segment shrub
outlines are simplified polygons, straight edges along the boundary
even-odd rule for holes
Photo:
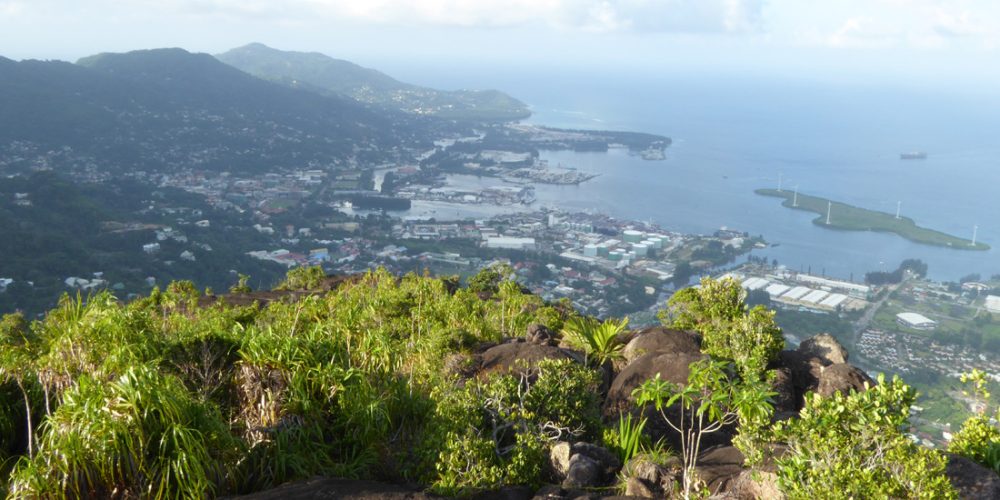
[[[106,384],[83,376],[75,387],[66,392],[63,403],[48,419],[35,458],[19,462],[10,484],[11,495],[16,498],[57,497],[109,497],[113,495],[152,498],[181,497],[200,497],[206,494],[225,492],[236,479],[228,474],[239,450],[237,441],[229,434],[228,427],[215,410],[190,398],[177,378],[160,375],[148,366],[138,366],[127,371],[115,381]]]
[[[949,444],[948,451],[968,458],[980,464],[1000,472],[1000,429],[991,420],[990,393],[987,388],[987,377],[985,372],[976,369],[969,373],[961,375],[961,381],[972,385],[972,394],[966,393],[976,399],[981,409],[977,414],[968,418]]]
[[[618,335],[625,330],[628,324],[628,317],[621,320],[610,319],[603,322],[587,317],[574,317],[567,321],[563,329],[563,336],[574,346],[583,349],[589,361],[602,366],[605,362],[619,359],[624,346],[619,342]]]
[[[432,476],[428,480],[436,492],[447,495],[464,495],[509,485],[535,485],[540,479],[549,443],[556,440],[571,440],[595,438],[600,426],[597,376],[594,372],[569,360],[543,360],[531,369],[522,366],[522,373],[497,375],[485,381],[469,381],[464,388],[447,389],[436,394],[437,406],[433,420],[426,433],[420,454],[426,459],[435,461]]]
[[[285,280],[278,285],[274,290],[309,290],[318,288],[326,277],[326,274],[320,266],[312,266],[293,268],[287,272]],[[241,277],[240,285],[246,285]]]
[[[682,461],[684,466],[683,481],[683,495],[686,500],[696,493],[698,481],[695,468],[704,436],[720,430],[724,427],[735,423],[742,418],[758,420],[762,417],[769,418],[773,408],[768,402],[769,394],[762,385],[741,384],[731,379],[726,371],[728,363],[707,359],[691,364],[687,384],[682,387],[662,380],[659,375],[645,382],[632,393],[639,405],[652,403],[665,422],[680,435]],[[666,413],[666,409],[679,402],[680,413],[676,420],[669,418]]]
[[[916,397],[916,392],[896,376],[888,384],[881,374],[876,386],[846,395],[837,393],[827,399],[814,394],[808,398],[799,418],[776,424],[776,435],[787,442],[790,452],[778,461],[779,486],[791,498],[909,498],[940,499],[955,498],[956,494],[944,473],[946,459],[938,452],[917,446],[902,433],[910,408]]]
[[[749,310],[745,304],[745,293],[740,284],[731,278],[719,280],[704,277],[699,288],[687,288],[676,293],[670,300],[667,308],[659,312],[658,316],[665,325],[673,328],[698,331],[702,336],[702,351],[716,358],[732,360],[740,374],[746,380],[759,380],[763,377],[767,364],[774,360],[784,347],[784,339],[780,329],[774,321],[774,313],[759,305]]]

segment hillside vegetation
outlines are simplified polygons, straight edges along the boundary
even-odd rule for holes
[[[74,64],[57,61],[16,61],[0,59],[0,166],[18,169],[41,167],[88,169],[98,172],[151,171],[198,167],[210,170],[257,171],[294,160],[294,164],[343,165],[359,160],[375,163],[396,157],[399,147],[431,148],[432,138],[446,126],[438,121],[385,109],[375,109],[349,98],[333,95],[324,96],[256,78],[223,63],[206,54],[195,54],[179,49],[157,49],[87,57]]]
[[[690,497],[765,473],[791,498],[818,498],[835,491],[843,497],[948,498],[956,495],[944,473],[945,456],[912,444],[902,433],[914,394],[901,380],[859,383],[833,390],[825,377],[805,394],[776,373],[800,358],[838,372],[854,369],[829,355],[785,350],[772,313],[760,307],[748,309],[736,282],[706,280],[701,288],[680,292],[661,316],[667,327],[628,332],[626,321],[601,322],[579,316],[568,303],[547,303],[527,293],[501,268],[489,268],[462,286],[454,279],[412,275],[397,277],[380,270],[349,278],[328,279],[318,268],[293,270],[276,291],[252,292],[243,278],[226,296],[202,295],[191,282],[180,282],[125,305],[104,292],[87,298],[67,296],[42,320],[30,324],[18,315],[6,315],[0,324],[0,488],[13,498],[185,498],[250,493],[318,475],[414,484],[439,494],[464,496],[514,485],[537,487],[549,481],[611,495],[619,488],[636,495],[639,485],[662,496]],[[736,457],[723,478],[708,457],[721,451]],[[798,417],[772,426],[777,411],[799,411]]]
[[[527,118],[531,114],[526,104],[502,92],[494,90],[465,90],[443,91],[401,82],[379,71],[314,52],[280,51],[255,42],[216,56],[220,61],[260,78],[327,95],[346,96],[360,101],[410,113],[428,115],[451,119],[491,121],[506,121]]]

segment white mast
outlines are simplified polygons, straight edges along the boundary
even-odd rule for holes
[[[797,195],[798,185],[796,185],[794,189],[793,202],[793,207],[797,207]]]
[[[972,238],[971,246],[975,246],[977,237],[978,225],[974,225],[973,237]]]
[[[828,200],[828,210],[826,220],[826,224],[829,225],[830,223],[830,219],[832,207],[832,202]]]
[[[895,218],[898,219],[900,219],[900,215],[901,201],[898,201],[897,204],[897,209]]]

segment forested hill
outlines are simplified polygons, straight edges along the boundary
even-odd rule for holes
[[[98,165],[102,168],[157,170],[182,166],[238,170],[256,170],[290,163],[327,165],[390,159],[406,146],[430,147],[430,137],[444,122],[368,106],[349,98],[297,90],[248,75],[205,54],[190,53],[180,49],[159,49],[87,57],[74,64],[57,61],[22,61],[0,60],[0,151],[4,153],[4,166],[18,166],[17,161],[37,163],[44,152],[58,150],[66,163]]]
[[[374,104],[415,114],[431,115],[451,119],[493,121],[503,121],[525,118],[531,115],[526,104],[497,90],[466,90],[442,91],[401,82],[379,71],[314,52],[281,51],[258,43],[253,43],[215,56],[220,60],[246,72],[265,79],[283,83],[290,86],[314,91],[329,95],[347,96],[362,102]]]
[[[677,292],[659,316],[664,326],[628,331],[628,320],[599,321],[579,315],[568,302],[547,303],[510,280],[512,268],[486,268],[463,286],[456,279],[393,275],[381,269],[349,278],[326,278],[319,268],[295,268],[275,291],[251,291],[244,277],[225,296],[203,294],[190,282],[178,282],[125,305],[107,293],[65,299],[40,322],[9,314],[0,319],[0,493],[16,498],[200,498],[262,492],[257,498],[434,498],[429,493],[466,498],[503,489],[495,498],[596,498],[624,493],[632,497],[699,498],[725,493],[725,498],[999,498],[999,436],[982,373],[970,374],[971,387],[987,406],[957,431],[948,453],[919,446],[907,436],[909,411],[916,394],[900,378],[873,380],[848,361],[848,354],[830,335],[819,335],[788,351],[769,310],[745,307],[740,283],[727,278]]]

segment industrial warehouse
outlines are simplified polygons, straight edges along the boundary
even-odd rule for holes
[[[787,307],[829,312],[834,311],[864,310],[868,305],[868,298],[871,291],[869,286],[843,281],[834,280],[805,274],[782,272],[762,277],[746,276],[736,273],[726,275],[741,281],[742,287],[748,291],[765,291],[776,305]]]

